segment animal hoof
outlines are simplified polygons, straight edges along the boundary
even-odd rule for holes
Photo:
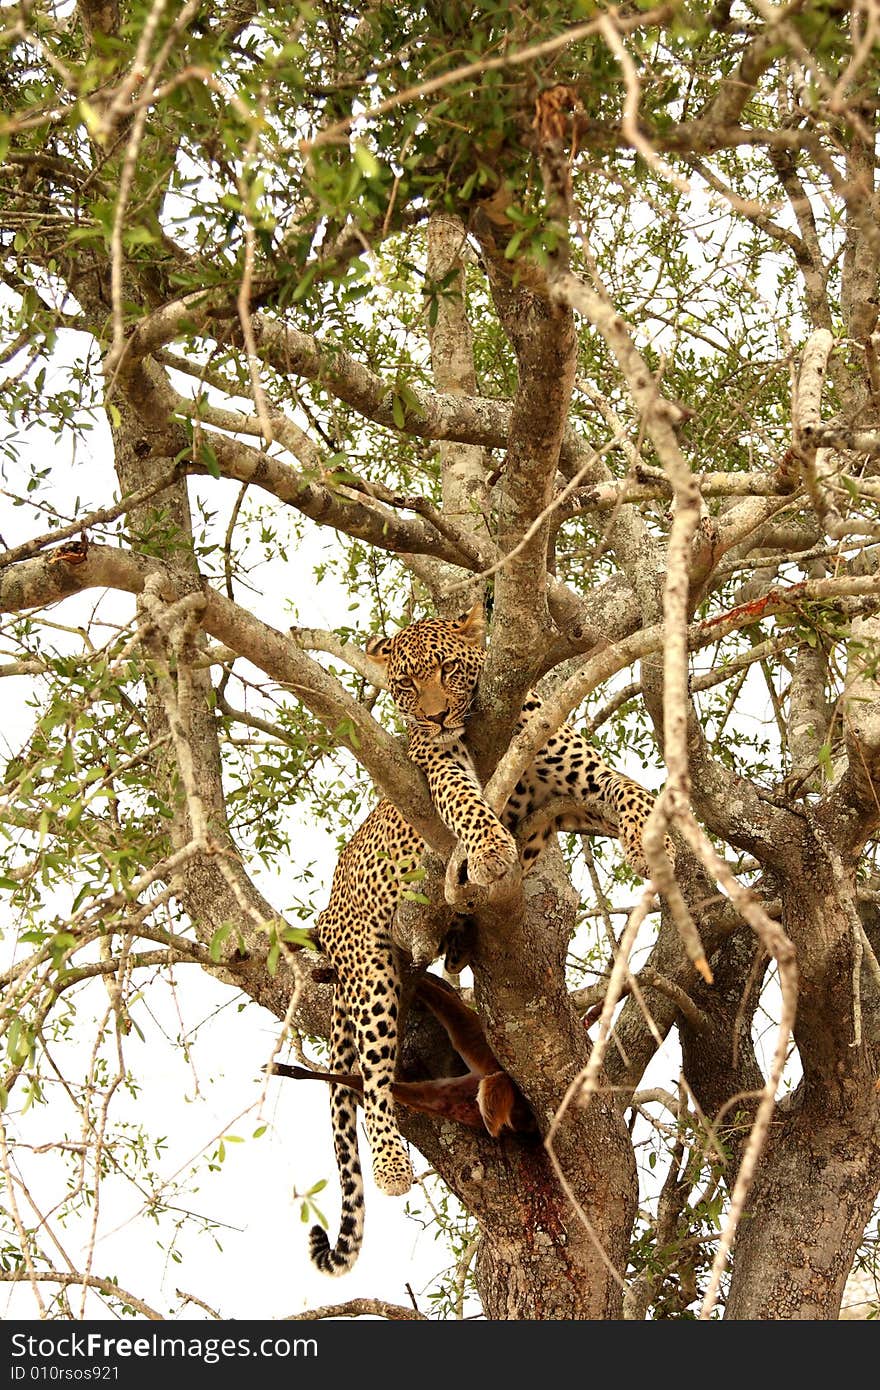
[[[448,973],[458,974],[470,964],[473,952],[476,925],[474,919],[468,916],[458,917],[454,925],[450,928],[441,944],[444,957],[444,968]]]

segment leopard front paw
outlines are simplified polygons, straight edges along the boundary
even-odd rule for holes
[[[647,881],[651,876],[642,845],[641,836],[636,840],[629,840],[622,837],[622,844],[627,862],[635,874]]]
[[[468,854],[467,865],[467,873],[470,881],[479,886],[487,887],[509,873],[518,862],[518,853],[516,843],[511,835],[500,825],[484,837],[480,844]]]
[[[628,833],[624,831],[621,835],[621,841],[627,861],[635,873],[646,881],[652,877],[644,851],[641,830]],[[665,854],[673,868],[675,864],[675,850],[672,840],[667,836],[664,841]]]

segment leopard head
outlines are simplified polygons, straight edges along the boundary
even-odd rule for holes
[[[413,724],[433,742],[443,746],[461,735],[485,657],[483,646],[485,623],[482,606],[478,602],[469,612],[454,620],[427,619],[414,623],[391,638],[373,638],[367,643],[366,652],[375,661],[386,668],[392,697],[409,723]]]

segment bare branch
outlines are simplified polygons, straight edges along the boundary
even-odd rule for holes
[[[379,1299],[367,1298],[358,1298],[339,1304],[322,1306],[300,1313],[289,1315],[282,1321],[319,1320],[333,1318],[356,1318],[364,1316],[384,1318],[388,1320],[427,1320],[425,1316],[416,1310]]]

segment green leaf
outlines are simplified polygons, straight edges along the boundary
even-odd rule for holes
[[[310,933],[309,928],[302,928],[290,927],[284,929],[281,933],[281,939],[286,943],[295,945],[301,948],[316,950],[316,944]]]
[[[128,248],[134,248],[140,245],[158,244],[159,238],[156,232],[143,225],[137,225],[125,229],[123,236],[123,244]]]
[[[363,144],[359,142],[354,145],[353,155],[358,167],[367,179],[378,178],[381,173],[381,166],[370,150]]]
[[[466,203],[470,198],[476,185],[478,176],[478,170],[474,170],[465,181],[460,191],[460,197],[462,201]]]
[[[309,291],[318,272],[318,265],[312,265],[305,268],[303,273],[291,296],[291,300],[294,304],[304,298]]]
[[[222,923],[213,934],[209,946],[209,954],[211,959],[216,963],[220,961],[222,954],[222,948],[233,929],[233,923],[231,921]]]
[[[327,1220],[320,1208],[316,1206],[313,1202],[304,1203],[304,1209],[309,1211],[314,1219],[326,1230],[328,1226]]]
[[[203,463],[208,473],[217,480],[221,477],[220,465],[215,451],[210,441],[203,437],[199,449],[199,458],[201,463]]]
[[[20,1017],[14,1017],[10,1023],[7,1035],[7,1052],[13,1066],[23,1065],[29,1058],[33,1050],[33,1039],[29,1029]]]
[[[406,413],[420,418],[423,413],[421,403],[410,385],[404,381],[399,381],[395,390],[403,403]]]
[[[90,136],[103,146],[105,138],[102,118],[100,112],[84,98],[81,97],[78,102],[78,110]]]

